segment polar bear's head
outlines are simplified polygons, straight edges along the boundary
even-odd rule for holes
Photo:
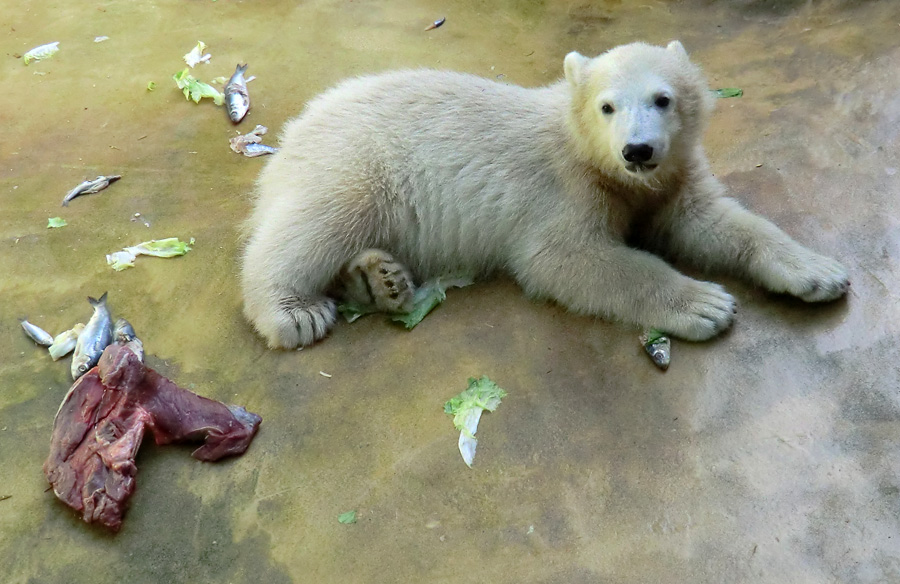
[[[583,156],[602,169],[630,179],[650,182],[677,171],[698,147],[714,100],[699,69],[691,63],[683,46],[676,40],[664,48],[637,42],[617,47],[595,58],[588,58],[576,52],[569,53],[564,61],[565,75],[571,89],[572,101],[569,123],[577,145]]]

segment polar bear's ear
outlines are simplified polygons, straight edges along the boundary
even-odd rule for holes
[[[573,87],[578,86],[582,79],[582,73],[585,65],[590,59],[575,51],[574,51],[567,54],[564,61],[564,66],[565,76],[568,81]]]
[[[680,41],[675,40],[670,42],[667,46],[667,50],[675,53],[679,56],[687,59],[688,55],[684,47]]]

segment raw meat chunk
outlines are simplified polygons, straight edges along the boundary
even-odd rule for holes
[[[200,460],[213,461],[228,456],[241,454],[248,448],[262,419],[238,406],[229,406],[197,395],[176,385],[143,364],[139,356],[126,344],[113,344],[106,348],[97,366],[78,379],[67,394],[57,414],[52,435],[50,455],[44,465],[44,471],[58,498],[81,513],[86,522],[98,522],[114,530],[120,529],[127,500],[134,491],[137,468],[134,461],[145,431],[149,429],[158,445],[195,441],[204,443],[191,455]]]

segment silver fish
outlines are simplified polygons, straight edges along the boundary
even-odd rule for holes
[[[122,175],[114,175],[110,176],[100,176],[93,180],[86,180],[69,191],[63,200],[62,206],[68,206],[69,201],[83,194],[91,194],[96,193],[106,188],[112,183],[120,179]]]
[[[53,360],[56,361],[72,352],[76,346],[78,337],[85,327],[84,323],[78,323],[73,328],[63,332],[56,336],[48,349]]]
[[[88,301],[94,308],[94,313],[82,332],[78,337],[72,362],[71,369],[72,379],[76,380],[96,364],[105,348],[112,342],[112,325],[111,316],[106,304],[107,293],[105,292],[99,300],[89,297]]]
[[[44,330],[26,320],[22,320],[21,325],[27,336],[40,345],[48,347],[53,344],[53,336]]]
[[[142,343],[136,334],[131,324],[125,318],[119,318],[116,322],[113,328],[113,338],[115,343],[128,346],[142,361],[143,358],[143,347]]]
[[[657,367],[663,370],[667,369],[670,363],[671,353],[671,340],[661,332],[651,328],[640,336],[640,341],[645,350]]]
[[[267,127],[258,124],[249,134],[236,136],[230,139],[230,147],[234,152],[241,153],[248,157],[254,157],[277,152],[277,148],[272,147],[262,144],[262,137],[267,131]]]
[[[229,80],[224,88],[225,100],[229,117],[233,123],[239,123],[246,115],[250,106],[250,101],[247,86],[247,81],[244,76],[248,64],[238,64],[234,73]]]
[[[246,157],[254,157],[276,153],[279,149],[259,143],[252,143],[243,147],[242,152]]]

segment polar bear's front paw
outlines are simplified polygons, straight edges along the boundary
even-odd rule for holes
[[[308,345],[324,338],[333,326],[336,319],[336,304],[332,299],[325,297],[313,299],[304,298],[294,295],[286,295],[281,297],[275,310],[254,321],[256,328],[267,340],[270,347],[291,349]]]
[[[658,323],[657,327],[676,336],[693,341],[702,341],[717,335],[731,326],[736,312],[736,304],[734,298],[720,285],[708,282],[691,281],[680,297],[675,299],[674,306],[665,323]]]
[[[846,269],[838,262],[830,258],[806,251],[796,262],[780,264],[776,269],[784,283],[783,290],[774,289],[778,291],[785,291],[807,302],[822,302],[835,300],[845,295],[850,287],[849,276]]]

